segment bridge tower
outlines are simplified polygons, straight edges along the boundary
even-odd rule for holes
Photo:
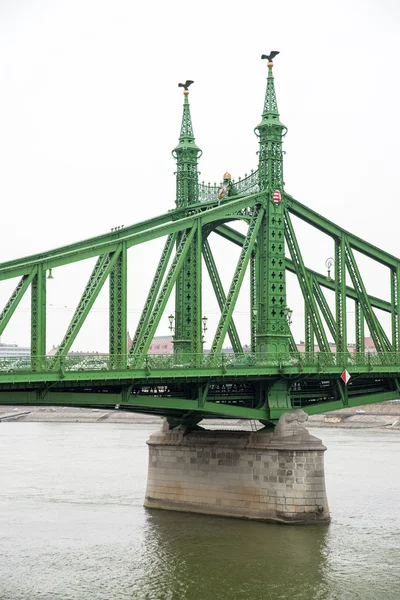
[[[282,141],[287,129],[280,121],[273,77],[273,62],[269,59],[267,84],[262,119],[254,130],[259,139],[259,186],[265,193],[265,210],[257,241],[257,250],[252,259],[253,266],[252,273],[254,281],[252,287],[253,317],[255,321],[253,347],[262,358],[264,354],[289,353],[289,341],[290,335],[287,320],[285,258],[284,216],[282,203],[284,183],[283,178]]]
[[[203,349],[203,343],[201,323],[201,293],[202,235],[201,226],[198,226],[176,281],[175,290],[175,314],[171,320],[171,328],[174,323],[174,334],[173,339],[174,353],[178,362],[186,363],[193,354],[199,359]],[[188,85],[184,84],[184,99],[182,121],[178,145],[174,149],[172,153],[177,162],[176,179],[176,208],[186,208],[198,203],[198,161],[202,152],[195,142],[190,110]],[[187,233],[182,232],[177,235],[176,243],[177,255],[186,241]]]

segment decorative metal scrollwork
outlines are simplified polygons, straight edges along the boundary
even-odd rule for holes
[[[225,197],[242,196],[248,195],[260,191],[259,178],[258,170],[254,171],[252,169],[250,175],[245,174],[244,178],[239,177],[237,180],[233,180],[228,184],[227,193]],[[198,198],[199,202],[203,202],[218,201],[219,192],[223,184],[215,184],[201,182],[198,186]]]

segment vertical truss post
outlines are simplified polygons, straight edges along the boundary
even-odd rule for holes
[[[284,220],[285,224],[285,236],[291,256],[302,293],[305,301],[307,318],[311,320],[312,325],[318,344],[320,352],[329,352],[330,348],[314,296],[310,280],[306,271],[304,263],[290,217],[288,211],[285,210]],[[307,326],[306,331],[307,334]]]
[[[190,362],[192,356],[202,354],[201,288],[201,256],[198,255],[198,249],[202,245],[200,221],[198,227],[186,256],[183,266],[179,273],[176,281],[175,296],[175,328],[173,344],[174,346],[174,353],[182,363]],[[178,234],[179,241],[182,234]]]
[[[198,251],[202,242],[202,230],[199,226],[176,281],[175,296],[175,328],[173,341],[174,353],[181,362],[188,362],[191,356],[201,355],[203,346],[201,312],[201,256]],[[195,142],[189,103],[189,90],[185,89],[182,121],[179,142],[172,153],[177,162],[176,181],[176,207],[186,207],[198,202],[198,160],[202,152]],[[177,236],[176,247],[178,248],[184,235],[180,232]]]
[[[392,350],[391,345],[387,336],[375,314],[372,307],[352,251],[350,244],[346,240],[345,247],[346,264],[355,290],[357,295],[357,299],[360,303],[373,341],[378,352],[387,352]]]
[[[0,315],[0,336],[2,335],[7,325],[19,304],[26,291],[37,273],[37,267],[35,266],[29,275],[25,275],[21,278],[5,306]]]
[[[164,278],[165,273],[173,250],[176,239],[176,234],[170,234],[167,239],[157,267],[153,279],[151,286],[137,326],[129,353],[131,355],[135,355],[139,343],[145,330]]]
[[[250,260],[250,348],[252,353],[256,352],[257,319],[258,312],[257,303],[257,296],[258,298],[257,289],[256,266],[257,261],[256,256],[257,249],[252,254]]]
[[[391,319],[392,327],[391,325],[392,337],[392,347],[394,352],[400,352],[400,342],[399,335],[400,337],[399,316],[399,287],[400,283],[399,278],[400,272],[400,267],[398,266],[391,269]]]
[[[309,354],[314,352],[314,336],[313,321],[309,312],[308,307],[306,301],[304,305],[305,325],[305,352]]]
[[[284,186],[283,175],[283,156],[282,145],[287,129],[280,120],[274,83],[273,70],[273,63],[269,60],[267,83],[262,119],[255,129],[256,134],[259,138],[259,188],[265,192],[265,214],[257,241],[256,270],[257,315],[256,352],[260,354],[287,354],[289,350],[289,342],[286,299],[285,243],[283,217],[284,205],[282,199]]]
[[[336,347],[336,351],[342,353],[346,352],[347,348],[347,334],[346,311],[346,271],[345,248],[345,239],[342,235],[340,239],[335,239],[335,295],[336,317],[336,333],[335,337]]]
[[[40,370],[46,353],[46,272],[42,264],[38,264],[36,274],[32,280],[31,295],[31,362],[33,370]]]
[[[248,230],[239,258],[227,297],[225,305],[222,311],[210,352],[209,357],[210,361],[220,353],[229,325],[231,321],[233,312],[240,290],[246,270],[264,214],[264,209],[257,206],[253,210],[253,214],[250,221]]]
[[[195,355],[195,362],[198,367],[201,363],[203,350],[204,338],[202,318],[202,255],[203,239],[202,222],[199,218],[197,229],[195,236],[196,248],[196,257],[195,261],[196,265],[195,286],[195,304],[194,308],[195,316],[195,321],[193,325],[192,338],[192,348]]]
[[[357,300],[355,300],[355,318],[356,340],[356,353],[365,353],[365,343],[364,322],[364,318],[360,302]]]
[[[226,298],[222,283],[212,253],[208,240],[205,240],[203,244],[203,255],[208,272],[214,291],[220,310],[222,311],[226,301]],[[232,319],[228,328],[228,334],[233,350],[236,354],[240,354],[243,352],[240,340],[233,319]]]
[[[183,232],[177,250],[155,304],[149,319],[145,330],[141,338],[135,353],[135,366],[140,367],[148,350],[170,295],[190,249],[197,229],[197,223],[196,221],[188,233],[187,230]]]
[[[127,253],[126,242],[122,242],[121,250],[113,268],[111,269],[109,283],[109,344],[110,368],[120,369],[124,367],[125,359],[127,352]]]

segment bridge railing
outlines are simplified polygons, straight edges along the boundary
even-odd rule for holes
[[[250,174],[246,173],[244,177],[240,177],[236,180],[231,180],[229,187],[229,197],[247,195],[260,191],[258,170],[254,171],[252,169]],[[218,200],[219,194],[224,183],[214,184],[202,182],[198,184],[198,198],[199,202],[206,202]]]
[[[303,352],[289,353],[252,353],[246,352],[242,354],[224,353],[213,355],[205,353],[196,355],[188,354],[149,354],[144,357],[132,355],[86,354],[75,354],[64,357],[46,356],[32,358],[27,356],[0,357],[0,375],[5,373],[48,372],[60,371],[69,373],[91,371],[126,371],[130,372],[144,369],[148,372],[156,370],[163,370],[215,368],[226,370],[272,367],[282,368],[315,369],[322,371],[334,368],[360,369],[364,371],[379,367],[400,367],[400,353],[307,353]]]

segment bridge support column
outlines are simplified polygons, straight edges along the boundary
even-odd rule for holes
[[[324,466],[324,453],[326,449],[320,439],[310,435],[304,425],[307,415],[298,409],[281,417],[274,431],[261,431],[257,432],[200,430],[188,432],[170,429],[166,420],[162,430],[152,434],[149,440],[149,459],[148,478],[145,502],[145,507],[217,515],[284,523],[328,523],[330,519],[325,487]]]

